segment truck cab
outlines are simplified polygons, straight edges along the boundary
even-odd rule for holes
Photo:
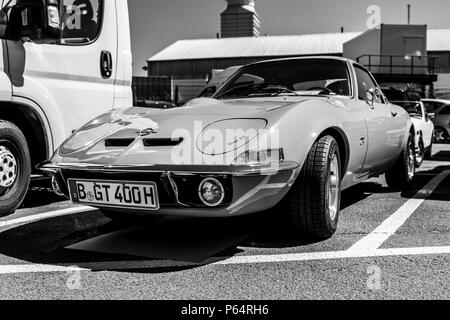
[[[27,192],[31,177],[39,175],[35,165],[49,158],[60,144],[76,130],[93,118],[112,109],[132,106],[131,76],[132,64],[128,10],[127,0],[0,0],[0,166],[0,216],[11,214],[20,206]]]

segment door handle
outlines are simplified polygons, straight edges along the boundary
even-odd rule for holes
[[[108,51],[103,51],[101,52],[100,63],[100,68],[101,74],[104,79],[108,79],[111,78],[112,74],[113,67],[112,56],[110,52]]]

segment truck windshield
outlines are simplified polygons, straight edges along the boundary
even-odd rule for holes
[[[246,66],[237,72],[213,97],[217,99],[230,99],[269,96],[288,95],[324,95],[329,96],[334,95],[349,96],[351,91],[348,71],[346,62],[338,60],[328,59],[294,59],[288,60],[269,61]]]

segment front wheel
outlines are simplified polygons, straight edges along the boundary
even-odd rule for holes
[[[0,216],[5,216],[14,213],[17,208],[21,205],[26,195],[29,186],[31,174],[31,164],[29,151],[26,140],[20,129],[10,122],[0,121]]]
[[[295,236],[305,236],[316,239],[322,240],[330,238],[336,231],[339,217],[341,192],[341,170],[340,153],[338,145],[335,139],[330,136],[324,136],[315,143],[310,151],[300,174],[296,182],[288,194],[286,200],[287,207],[289,214],[291,226]]]
[[[408,140],[404,148],[400,157],[393,166],[393,167],[388,170],[385,175],[387,184],[391,188],[395,190],[400,190],[407,189],[410,185],[412,181],[415,176],[416,170],[416,160],[414,142],[414,138],[412,134],[409,134]]]
[[[420,138],[416,151],[415,162],[416,168],[420,168],[424,160],[425,156],[425,149],[424,145],[423,140],[424,139]]]

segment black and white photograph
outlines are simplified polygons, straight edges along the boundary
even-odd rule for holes
[[[281,319],[279,302],[450,300],[450,2],[446,0],[275,0],[0,0],[0,301],[120,301],[174,302],[164,319]]]

